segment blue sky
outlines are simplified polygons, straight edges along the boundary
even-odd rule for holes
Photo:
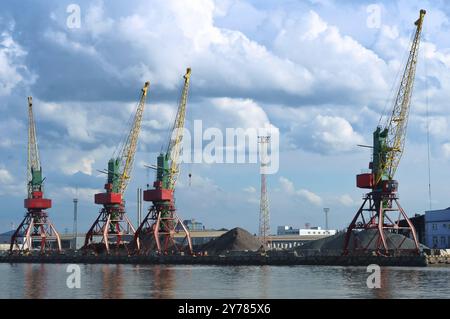
[[[33,95],[39,144],[46,183],[46,195],[54,200],[50,215],[60,232],[72,228],[72,200],[78,188],[79,206],[79,230],[86,230],[97,215],[99,208],[93,202],[93,194],[102,189],[105,177],[96,170],[103,169],[127,129],[126,124],[136,104],[142,84],[148,79],[151,83],[133,177],[126,194],[129,215],[135,220],[136,188],[152,182],[153,174],[143,167],[143,163],[152,163],[164,142],[175,113],[181,82],[186,66],[192,67],[192,81],[187,119],[188,128],[197,119],[202,119],[205,126],[255,128],[270,124],[280,129],[280,171],[268,178],[272,231],[279,225],[288,224],[301,227],[306,223],[324,226],[323,207],[330,207],[330,225],[341,229],[348,224],[360,204],[363,191],[355,187],[355,175],[366,169],[370,158],[370,152],[355,145],[370,143],[372,134],[383,111],[392,104],[393,94],[392,88],[404,63],[415,21],[421,8],[427,9],[412,102],[406,149],[398,172],[401,203],[410,216],[429,208],[426,125],[427,104],[429,112],[433,209],[448,207],[450,150],[448,102],[450,98],[450,4],[445,1],[243,1],[227,0],[169,1],[137,1],[3,1],[0,17],[0,199],[3,205],[0,215],[0,231],[8,230],[22,218],[25,193],[27,128],[26,96]],[[258,225],[259,168],[257,164],[191,164],[182,166],[176,204],[182,218],[195,218],[214,228],[241,226],[255,233]],[[66,8],[72,3],[80,5],[81,28],[68,28]],[[373,24],[373,9],[379,12],[378,23]],[[192,185],[188,186],[187,173],[192,172]]]

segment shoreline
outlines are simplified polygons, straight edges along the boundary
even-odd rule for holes
[[[427,255],[413,256],[398,256],[394,257],[376,256],[297,256],[290,255],[280,256],[248,255],[230,255],[208,256],[184,256],[180,255],[164,256],[115,256],[111,255],[99,256],[75,256],[59,255],[37,256],[8,255],[6,256],[0,256],[0,263],[53,263],[64,264],[68,263],[95,264],[154,264],[193,265],[197,264],[202,265],[226,265],[230,266],[261,265],[285,266],[294,265],[319,265],[342,266],[367,266],[371,264],[376,264],[382,266],[423,267],[435,265],[446,266],[450,266],[450,257],[446,256],[431,256]]]

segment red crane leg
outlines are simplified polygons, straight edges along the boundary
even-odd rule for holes
[[[49,219],[46,212],[41,210],[29,210],[20,224],[11,237],[10,249],[10,253],[16,252],[21,253],[30,251],[34,248],[34,244],[37,243],[35,246],[40,246],[40,252],[43,253],[55,251],[60,252],[61,250],[61,242],[60,237],[54,226]]]
[[[343,255],[365,253],[369,251],[373,251],[378,255],[401,254],[419,254],[420,250],[415,229],[413,225],[400,205],[394,192],[387,192],[383,193],[377,192],[371,192],[366,195],[362,205],[358,210],[347,230],[345,237],[343,251]],[[414,243],[414,249],[403,246],[407,238],[402,239],[397,247],[393,242],[389,240],[392,247],[389,246],[387,234],[390,232],[398,233],[407,236],[411,235]],[[362,231],[375,230],[375,233],[368,243],[363,247],[359,245],[356,239],[358,230]],[[351,236],[355,236],[355,244],[351,250],[349,246]],[[399,227],[401,217],[405,220],[408,226],[406,227]],[[390,214],[399,213],[397,220],[393,220]],[[365,218],[364,213],[369,214],[370,219]],[[372,248],[372,243],[375,239],[375,246]]]

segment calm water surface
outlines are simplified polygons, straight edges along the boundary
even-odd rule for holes
[[[81,289],[69,289],[65,283],[69,275],[66,264],[0,264],[0,298],[215,298],[450,298],[450,267],[429,268],[410,268],[386,267],[381,269],[381,289],[367,289],[366,281],[369,274],[364,267],[296,266],[248,266],[232,267],[191,265],[185,266],[144,265],[81,265]]]

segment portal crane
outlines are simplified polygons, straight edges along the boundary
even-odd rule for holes
[[[131,176],[136,149],[148,90],[149,86],[149,82],[145,82],[130,131],[117,156],[112,158],[108,162],[108,169],[102,172],[107,173],[107,181],[104,187],[106,192],[95,194],[95,203],[103,206],[97,218],[87,233],[85,239],[84,249],[94,246],[93,240],[94,236],[102,236],[101,243],[109,255],[110,251],[110,244],[114,242],[116,249],[125,244],[122,236],[127,235],[134,236],[135,228],[127,217],[125,209],[124,194]]]
[[[176,213],[174,198],[174,194],[177,178],[179,174],[179,159],[182,149],[182,142],[191,72],[189,67],[184,76],[184,83],[178,108],[167,149],[165,153],[160,153],[157,158],[157,166],[148,166],[156,170],[156,179],[153,184],[154,189],[148,189],[144,191],[144,201],[149,201],[153,203],[150,209],[135,233],[135,247],[139,253],[141,247],[140,242],[148,237],[156,249],[157,253],[163,254],[176,253],[183,251],[187,243],[187,251],[192,254],[192,245],[189,231],[188,230]],[[174,233],[184,233],[183,241],[180,243],[175,240]]]
[[[357,175],[357,187],[372,190],[365,195],[363,203],[347,229],[344,245],[344,254],[348,254],[350,250],[357,251],[366,251],[371,247],[375,247],[376,254],[386,254],[406,251],[419,253],[419,245],[415,229],[413,225],[400,205],[397,197],[398,182],[393,179],[399,164],[404,148],[412,94],[423,22],[426,11],[421,9],[419,17],[415,22],[416,28],[412,42],[409,55],[391,113],[382,127],[378,126],[373,134],[372,159],[369,165],[371,172]],[[386,232],[393,232],[400,233],[406,236],[412,236],[414,243],[414,248],[404,246],[405,238],[399,243],[390,242]],[[354,231],[360,229],[373,229],[373,236],[370,241],[363,245],[357,242]],[[394,212],[398,212],[398,218],[391,217]],[[406,223],[406,227],[400,222],[402,217]],[[350,240],[353,236],[353,246]]]
[[[27,210],[24,218],[11,237],[10,252],[17,250],[21,252],[29,251],[36,247],[40,247],[40,253],[47,251],[56,249],[57,251],[61,251],[61,244],[60,237],[54,226],[51,222],[45,210],[51,208],[52,204],[51,199],[43,198],[44,194],[43,183],[45,179],[42,175],[42,169],[40,161],[36,133],[36,128],[33,113],[33,106],[31,95],[28,99],[28,144],[27,167],[27,197],[24,201],[24,206]]]

